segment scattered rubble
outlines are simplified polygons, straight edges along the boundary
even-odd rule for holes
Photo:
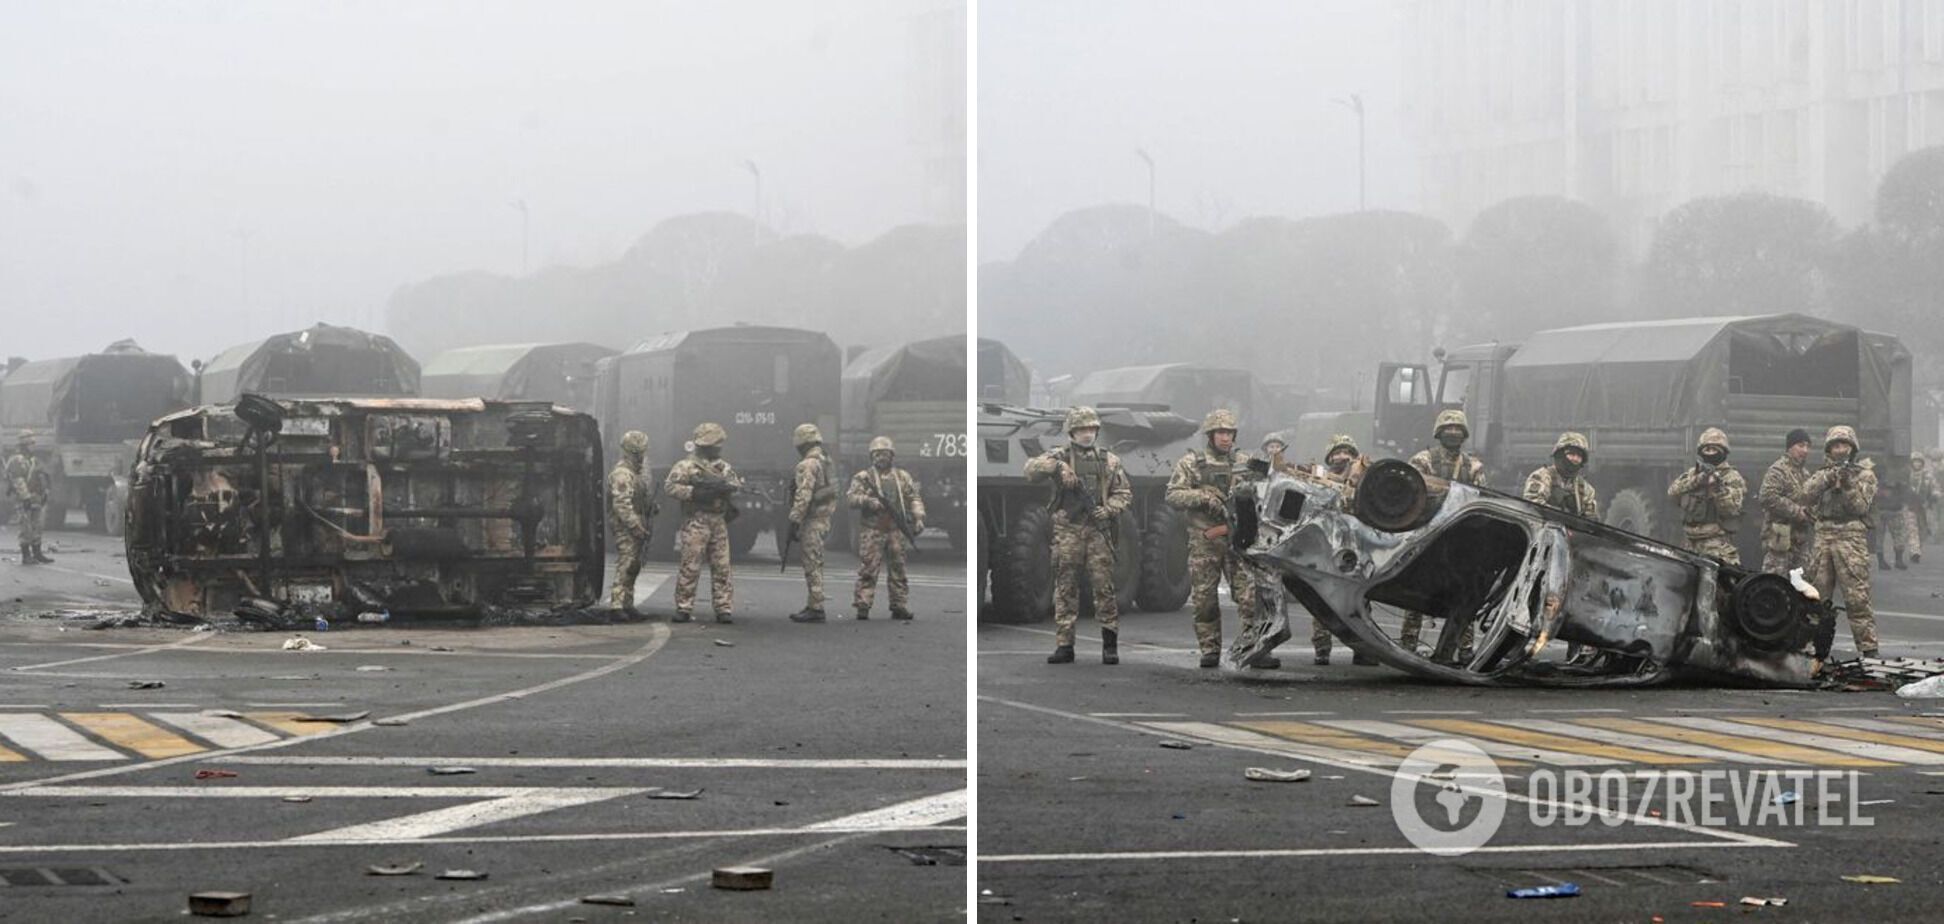
[[[252,895],[246,892],[206,891],[191,894],[188,898],[188,910],[190,914],[198,916],[221,917],[237,917],[249,915]]]
[[[427,768],[427,772],[432,775],[461,775],[478,773],[476,768],[460,766],[436,766]]]
[[[434,878],[442,880],[473,881],[486,880],[490,874],[468,869],[449,869],[439,874]]]
[[[286,640],[282,645],[282,650],[289,651],[322,651],[329,650],[324,646],[320,645],[303,636],[295,636]]]
[[[1555,885],[1513,889],[1506,891],[1506,897],[1516,899],[1542,899],[1578,897],[1582,892],[1576,883],[1566,882]]]
[[[414,875],[424,867],[423,862],[415,861],[409,863],[396,865],[376,865],[368,866],[366,871],[368,875],[388,877]]]
[[[234,771],[218,769],[199,769],[194,774],[194,779],[198,780],[236,778],[240,775]]]
[[[303,723],[328,723],[341,724],[359,721],[369,717],[371,713],[367,711],[330,715],[302,715],[294,717],[293,721]]]
[[[1179,740],[1170,739],[1159,742],[1159,747],[1178,750],[1188,750],[1193,748],[1192,744],[1188,742]]]
[[[1306,781],[1311,778],[1311,771],[1307,769],[1281,770],[1258,767],[1250,767],[1245,770],[1245,779],[1264,782],[1283,782]]]
[[[637,904],[634,899],[623,895],[591,895],[582,897],[580,901],[585,904],[602,905],[624,907],[633,907]]]
[[[715,888],[729,890],[766,890],[772,888],[773,878],[773,870],[757,867],[722,867],[713,870],[711,884]]]
[[[704,790],[699,788],[695,790],[685,792],[662,789],[656,789],[647,793],[647,798],[663,800],[695,800]]]

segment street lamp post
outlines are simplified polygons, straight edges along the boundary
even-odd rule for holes
[[[1360,94],[1353,93],[1346,98],[1338,98],[1333,101],[1349,110],[1356,116],[1358,137],[1358,211],[1367,210],[1366,187],[1366,147],[1365,110]]]
[[[1146,164],[1149,176],[1148,193],[1148,235],[1150,239],[1154,237],[1156,226],[1156,169],[1154,159],[1143,149],[1137,147],[1135,154]]]
[[[523,198],[514,200],[511,204],[521,215],[522,247],[521,276],[526,276],[529,270],[530,215],[528,206]]]

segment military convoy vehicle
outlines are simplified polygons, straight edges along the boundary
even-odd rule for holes
[[[29,429],[37,435],[36,452],[53,478],[46,514],[47,525],[59,528],[73,508],[85,511],[89,526],[119,535],[123,524],[123,506],[136,444],[154,418],[190,405],[191,379],[176,357],[148,353],[131,341],[119,341],[97,354],[20,363],[0,382],[0,453],[12,454],[17,433]],[[11,515],[12,501],[5,502]]]
[[[1001,342],[990,338],[978,338],[977,383],[979,402],[1015,406],[1031,405],[1032,377],[1030,369],[1008,348]]]
[[[1759,561],[1760,512],[1753,495],[1767,466],[1780,455],[1787,432],[1800,427],[1812,433],[1819,457],[1821,436],[1830,425],[1856,426],[1864,455],[1895,473],[1907,471],[1911,444],[1911,356],[1896,337],[1795,314],[1586,325],[1538,332],[1522,343],[1485,343],[1433,354],[1439,365],[1384,363],[1378,372],[1372,455],[1405,457],[1430,443],[1432,421],[1443,408],[1464,408],[1471,422],[1471,449],[1482,456],[1492,487],[1517,492],[1526,473],[1548,462],[1555,439],[1566,429],[1585,433],[1593,449],[1586,473],[1599,492],[1605,522],[1637,534],[1671,542],[1680,541],[1679,513],[1665,492],[1677,473],[1695,464],[1694,447],[1702,429],[1725,429],[1733,449],[1729,460],[1750,484],[1750,496],[1736,540],[1744,561]]]
[[[623,353],[600,361],[594,407],[603,432],[615,441],[626,430],[641,430],[651,438],[648,460],[658,484],[671,464],[684,456],[694,427],[707,420],[721,424],[728,433],[724,456],[747,482],[734,501],[740,513],[730,525],[731,547],[739,555],[749,552],[763,530],[787,529],[788,491],[798,457],[791,440],[797,424],[816,423],[829,441],[839,430],[841,352],[825,333],[783,327],[740,325],[711,329],[665,333],[644,340]],[[679,522],[679,504],[665,501],[655,528],[654,553],[670,554]]]
[[[437,354],[424,364],[420,380],[420,395],[429,398],[459,398],[476,397],[501,400],[542,400],[581,410],[593,410],[598,361],[617,354],[616,350],[590,343],[525,343],[463,347]]]
[[[844,368],[841,383],[841,428],[834,455],[845,472],[857,472],[871,465],[868,446],[874,436],[889,436],[898,447],[898,464],[910,472],[920,485],[929,523],[947,531],[953,549],[963,552],[967,536],[965,465],[969,437],[965,423],[966,337],[957,335],[867,350],[854,357]],[[841,507],[837,520],[848,524],[849,510]]]
[[[246,392],[275,397],[354,397],[411,396],[419,394],[421,366],[389,337],[350,328],[320,323],[308,329],[286,333],[230,347],[197,368],[197,404],[231,403]]]
[[[1238,414],[1242,428],[1238,436],[1244,446],[1254,446],[1265,433],[1287,427],[1304,410],[1300,404],[1281,407],[1251,371],[1184,363],[1109,368],[1089,373],[1076,384],[1068,396],[1068,404],[1085,406],[1167,410],[1198,419],[1212,409],[1225,408]],[[1276,392],[1281,401],[1300,401],[1301,394],[1280,388]]]

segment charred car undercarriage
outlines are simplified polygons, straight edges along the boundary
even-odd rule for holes
[[[1748,685],[1808,686],[1818,666],[1806,649],[1820,627],[1829,633],[1828,608],[1800,579],[1750,571],[1600,523],[1492,491],[1426,477],[1401,460],[1372,463],[1352,493],[1338,483],[1278,471],[1233,498],[1231,541],[1257,575],[1269,618],[1235,641],[1231,653],[1236,664],[1249,667],[1290,636],[1277,588],[1359,652],[1422,679],[1477,685],[1643,686],[1685,677]],[[1401,646],[1374,618],[1378,611],[1424,614],[1443,623],[1429,655]],[[1469,654],[1459,649],[1465,626],[1475,627],[1476,642]]]
[[[195,620],[233,611],[246,620],[269,623],[296,613],[343,619],[374,611],[406,616],[483,615],[491,609],[552,610],[590,605],[599,595],[604,563],[602,459],[596,424],[590,416],[541,402],[397,399],[271,399],[246,394],[236,404],[189,409],[157,420],[140,446],[128,507],[125,543],[130,575],[150,612]]]

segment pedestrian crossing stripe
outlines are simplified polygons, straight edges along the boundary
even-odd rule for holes
[[[195,712],[156,712],[141,714],[123,712],[0,713],[0,763],[37,761],[70,762],[106,762],[142,758],[159,759],[260,744],[327,731],[331,724],[295,722],[300,712],[254,712],[231,715]]]
[[[1136,725],[1170,734],[1333,763],[1393,769],[1419,747],[1441,740],[1463,740],[1483,750],[1500,768],[1542,765],[1601,769],[1625,765],[1683,768],[1737,764],[1865,769],[1905,766],[1944,767],[1944,721],[1922,716],[1845,717],[1814,720],[1726,714],[1704,716],[1580,716],[1539,719],[1486,719],[1421,717],[1386,719],[1253,720],[1216,723],[1189,721],[1142,721]],[[1454,753],[1423,755],[1465,768],[1477,760]]]

